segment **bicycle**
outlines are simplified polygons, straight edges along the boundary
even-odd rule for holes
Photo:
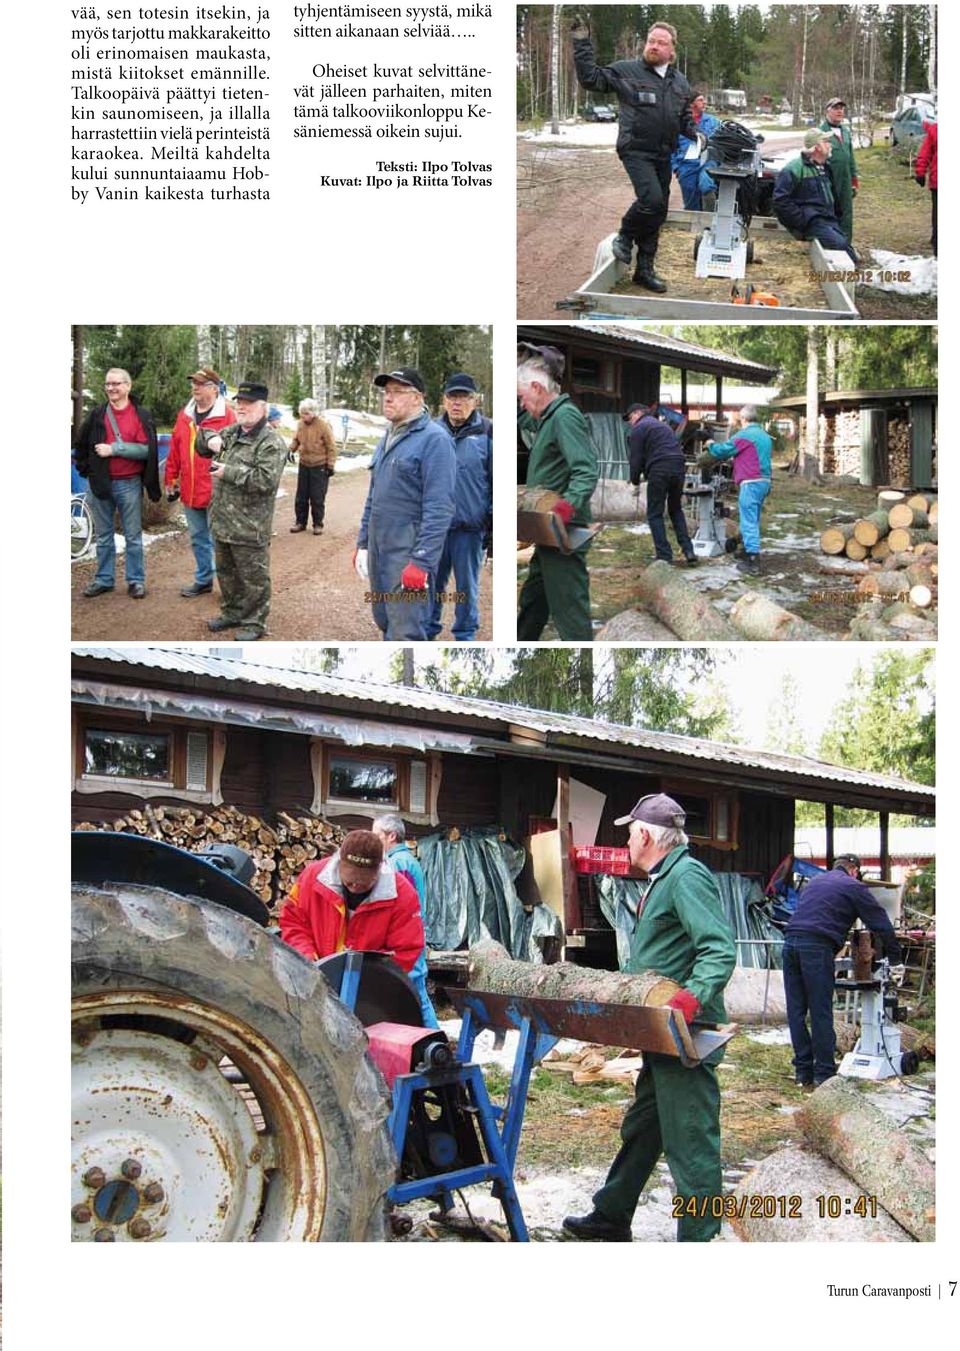
[[[93,516],[83,493],[73,493],[71,497],[71,562],[86,560],[93,554],[95,549],[95,534]]]

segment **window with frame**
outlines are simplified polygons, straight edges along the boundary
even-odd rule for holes
[[[432,819],[434,797],[439,787],[439,770],[432,757],[348,749],[324,743],[318,740],[311,751],[315,788],[314,811],[344,814],[353,805],[361,812],[393,809],[411,816]]]
[[[397,760],[380,759],[331,753],[328,758],[328,799],[387,807],[400,805],[400,770]]]
[[[570,382],[575,390],[595,391],[613,395],[617,393],[617,369],[613,360],[574,352],[571,359]]]
[[[705,790],[699,784],[695,789],[679,783],[665,785],[664,791],[679,800],[686,812],[685,832],[691,840],[714,848],[732,850],[738,848],[738,798],[734,791],[719,788]]]
[[[76,765],[76,787],[80,792],[127,791],[146,797],[164,790],[202,800],[210,800],[217,792],[213,737],[208,732],[178,725],[152,726],[145,731],[140,724],[134,725],[106,718],[80,719],[77,729]]]

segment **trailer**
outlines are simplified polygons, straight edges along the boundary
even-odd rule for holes
[[[630,268],[612,255],[612,234],[599,244],[591,276],[570,296],[557,302],[557,308],[601,320],[627,318],[659,320],[755,322],[835,322],[859,319],[855,301],[854,269],[847,254],[824,249],[818,241],[796,242],[796,247],[807,252],[811,274],[817,279],[824,298],[824,307],[746,304],[713,299],[698,300],[667,295],[629,294],[614,290],[628,274]],[[690,236],[690,264],[692,277],[697,239],[714,222],[714,212],[678,210],[670,210],[663,230],[684,232]],[[754,217],[749,227],[751,245],[769,237],[792,238],[787,230],[774,217]]]

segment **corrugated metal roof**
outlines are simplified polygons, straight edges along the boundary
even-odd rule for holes
[[[930,787],[890,776],[836,766],[807,757],[782,754],[547,711],[359,679],[267,666],[228,656],[206,655],[193,649],[136,646],[128,648],[74,645],[73,654],[110,662],[244,683],[287,692],[304,692],[383,705],[387,707],[464,716],[504,725],[511,724],[561,741],[584,740],[690,758],[712,764],[888,791],[904,791],[933,803],[936,791]]]
[[[579,331],[628,343],[633,347],[654,357],[663,364],[685,366],[689,369],[707,369],[712,371],[720,368],[745,380],[756,379],[761,383],[767,383],[775,377],[777,368],[678,338],[643,329],[634,324],[609,322],[576,321],[557,326],[557,337],[562,336],[563,330]],[[522,333],[525,326],[519,324],[517,332]]]

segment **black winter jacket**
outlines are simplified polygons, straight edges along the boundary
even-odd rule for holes
[[[662,77],[642,59],[619,60],[606,67],[596,65],[591,38],[573,41],[575,67],[578,80],[583,87],[598,92],[615,92],[620,101],[617,153],[640,152],[656,158],[668,158],[677,147],[679,133],[696,140],[698,128],[690,109],[692,91],[686,78],[671,64]]]
[[[82,425],[73,451],[78,472],[87,479],[94,495],[103,500],[111,496],[110,460],[98,455],[94,449],[95,444],[106,442],[106,411],[109,405],[104,403],[90,410]],[[131,397],[130,401],[134,406],[148,440],[148,452],[142,473],[142,483],[151,501],[160,501],[161,493],[158,459],[157,435],[154,421],[149,411]]]
[[[670,474],[683,475],[685,468],[684,453],[673,431],[658,419],[651,416],[643,416],[631,427],[628,436],[630,472],[630,483],[638,485],[642,475],[649,480],[652,474]]]

